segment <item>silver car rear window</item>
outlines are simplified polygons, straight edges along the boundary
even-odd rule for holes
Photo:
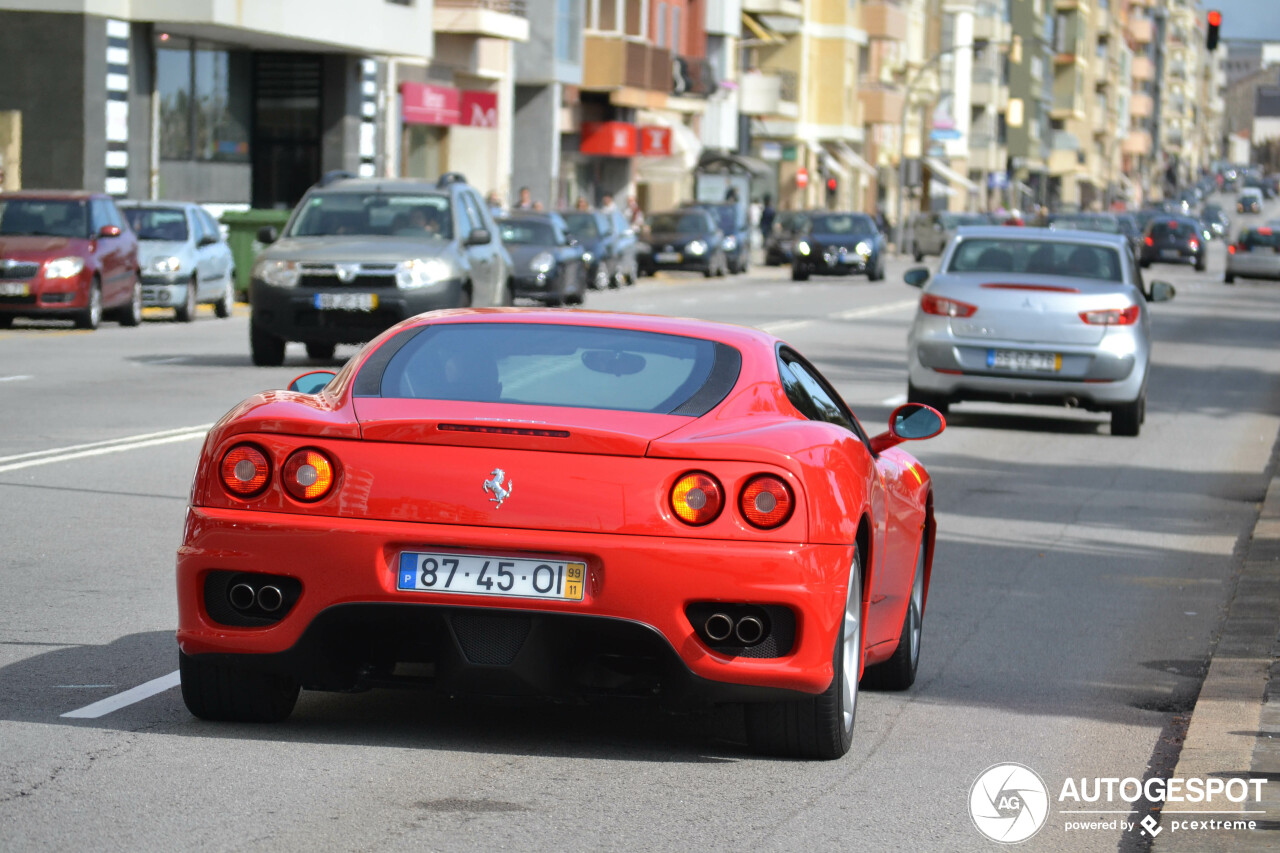
[[[1119,253],[1114,248],[1063,241],[1046,240],[981,238],[968,238],[959,243],[951,257],[947,273],[1000,273],[1052,275],[1116,282],[1124,281]]]

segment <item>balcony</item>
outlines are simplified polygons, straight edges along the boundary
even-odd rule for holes
[[[1154,101],[1151,95],[1140,93],[1136,93],[1132,95],[1130,102],[1130,115],[1137,118],[1148,118],[1152,116],[1154,112]]]
[[[1122,152],[1127,155],[1146,156],[1152,154],[1152,139],[1149,133],[1143,130],[1137,130],[1129,133],[1122,144]]]
[[[974,107],[992,105],[1000,112],[1007,107],[1009,98],[1009,90],[1007,85],[1002,85],[998,74],[992,72],[988,69],[976,69],[972,77],[970,100]]]
[[[742,11],[756,15],[794,18],[798,20],[803,19],[804,13],[802,0],[742,0],[741,5]]]
[[[773,116],[788,118],[798,118],[799,113],[797,101],[797,75],[793,72],[783,71],[751,72],[742,75],[741,80],[739,111],[744,115]]]
[[[1003,11],[999,6],[988,3],[979,3],[976,9],[973,24],[973,40],[978,41],[985,40],[989,42],[1008,43],[1011,39],[1012,25],[1003,20]]]
[[[673,56],[672,88],[671,93],[677,96],[706,98],[715,93],[719,87],[714,68],[710,62],[704,58]]]
[[[862,106],[862,122],[868,124],[897,124],[901,121],[904,102],[904,94],[900,88],[886,86],[879,84],[863,84],[859,89],[858,95]]]
[[[870,39],[905,41],[907,37],[908,23],[906,12],[899,5],[881,0],[872,0],[862,5],[862,28]]]
[[[1136,81],[1153,81],[1155,76],[1155,70],[1153,61],[1149,57],[1143,56],[1135,56],[1132,61],[1131,68],[1131,78]]]
[[[980,133],[970,133],[970,148],[968,158],[968,169],[986,172],[1004,172],[1007,166],[1007,149],[996,141],[993,145],[993,139],[990,134]]]
[[[1072,93],[1067,94],[1056,94],[1050,110],[1050,117],[1057,120],[1080,119],[1084,118],[1084,110],[1083,99]]]
[[[1128,25],[1128,33],[1132,41],[1138,44],[1147,44],[1151,43],[1154,37],[1154,24],[1151,18],[1131,16]]]
[[[435,0],[433,12],[433,26],[437,34],[492,38],[524,42],[529,40],[529,24],[524,0]]]
[[[1109,72],[1107,57],[1095,55],[1091,63],[1094,77],[1094,82],[1096,86],[1101,87],[1110,85],[1112,81]]]
[[[652,47],[646,43],[627,40],[621,35],[587,35],[584,41],[582,89],[590,91],[613,91],[625,88],[644,90],[665,95],[672,91],[672,59],[669,51]]]

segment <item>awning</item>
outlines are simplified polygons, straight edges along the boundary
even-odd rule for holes
[[[753,34],[758,41],[765,43],[771,43],[783,41],[783,39],[771,33],[764,27],[750,14],[742,11],[741,16],[743,26]]]
[[[703,150],[697,165],[700,170],[719,165],[725,166],[731,171],[747,171],[754,177],[768,177],[774,174],[774,168],[764,160],[749,156],[731,152],[712,150]]]
[[[871,178],[877,177],[877,170],[845,142],[839,140],[833,143],[838,156],[848,165],[852,168]]]
[[[824,146],[823,151],[823,161],[828,169],[836,173],[840,178],[848,180],[853,176],[848,168],[841,163],[841,159]]]
[[[636,112],[636,123],[642,125],[655,125],[671,128],[671,156],[657,158],[639,158],[635,161],[638,179],[644,181],[675,181],[690,178],[702,155],[703,147],[700,139],[694,131],[682,122],[662,113],[641,110]]]
[[[936,158],[930,157],[924,157],[924,163],[931,171],[949,182],[972,192],[978,192],[979,188],[977,184],[968,179]]]

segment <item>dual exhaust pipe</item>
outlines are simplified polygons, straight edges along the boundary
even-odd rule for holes
[[[273,613],[279,610],[284,604],[284,595],[281,589],[274,585],[266,584],[256,589],[249,583],[241,582],[233,585],[228,592],[228,598],[232,606],[239,611],[248,611],[255,606],[266,613]]]
[[[736,620],[725,612],[715,612],[706,619],[703,628],[705,634],[711,641],[719,643],[734,638],[744,646],[750,646],[758,643],[764,639],[766,632],[765,625],[761,619],[752,615],[741,616]]]

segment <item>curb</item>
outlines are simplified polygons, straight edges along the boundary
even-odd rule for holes
[[[1273,455],[1271,481],[1245,553],[1245,557],[1207,673],[1194,708],[1181,752],[1171,778],[1266,778],[1260,802],[1199,805],[1216,810],[1262,809],[1263,814],[1184,815],[1176,819],[1256,820],[1255,830],[1167,832],[1177,811],[1195,809],[1197,805],[1178,803],[1161,812],[1161,830],[1151,845],[1153,853],[1178,853],[1182,851],[1274,851],[1280,848],[1280,474],[1276,473]]]

